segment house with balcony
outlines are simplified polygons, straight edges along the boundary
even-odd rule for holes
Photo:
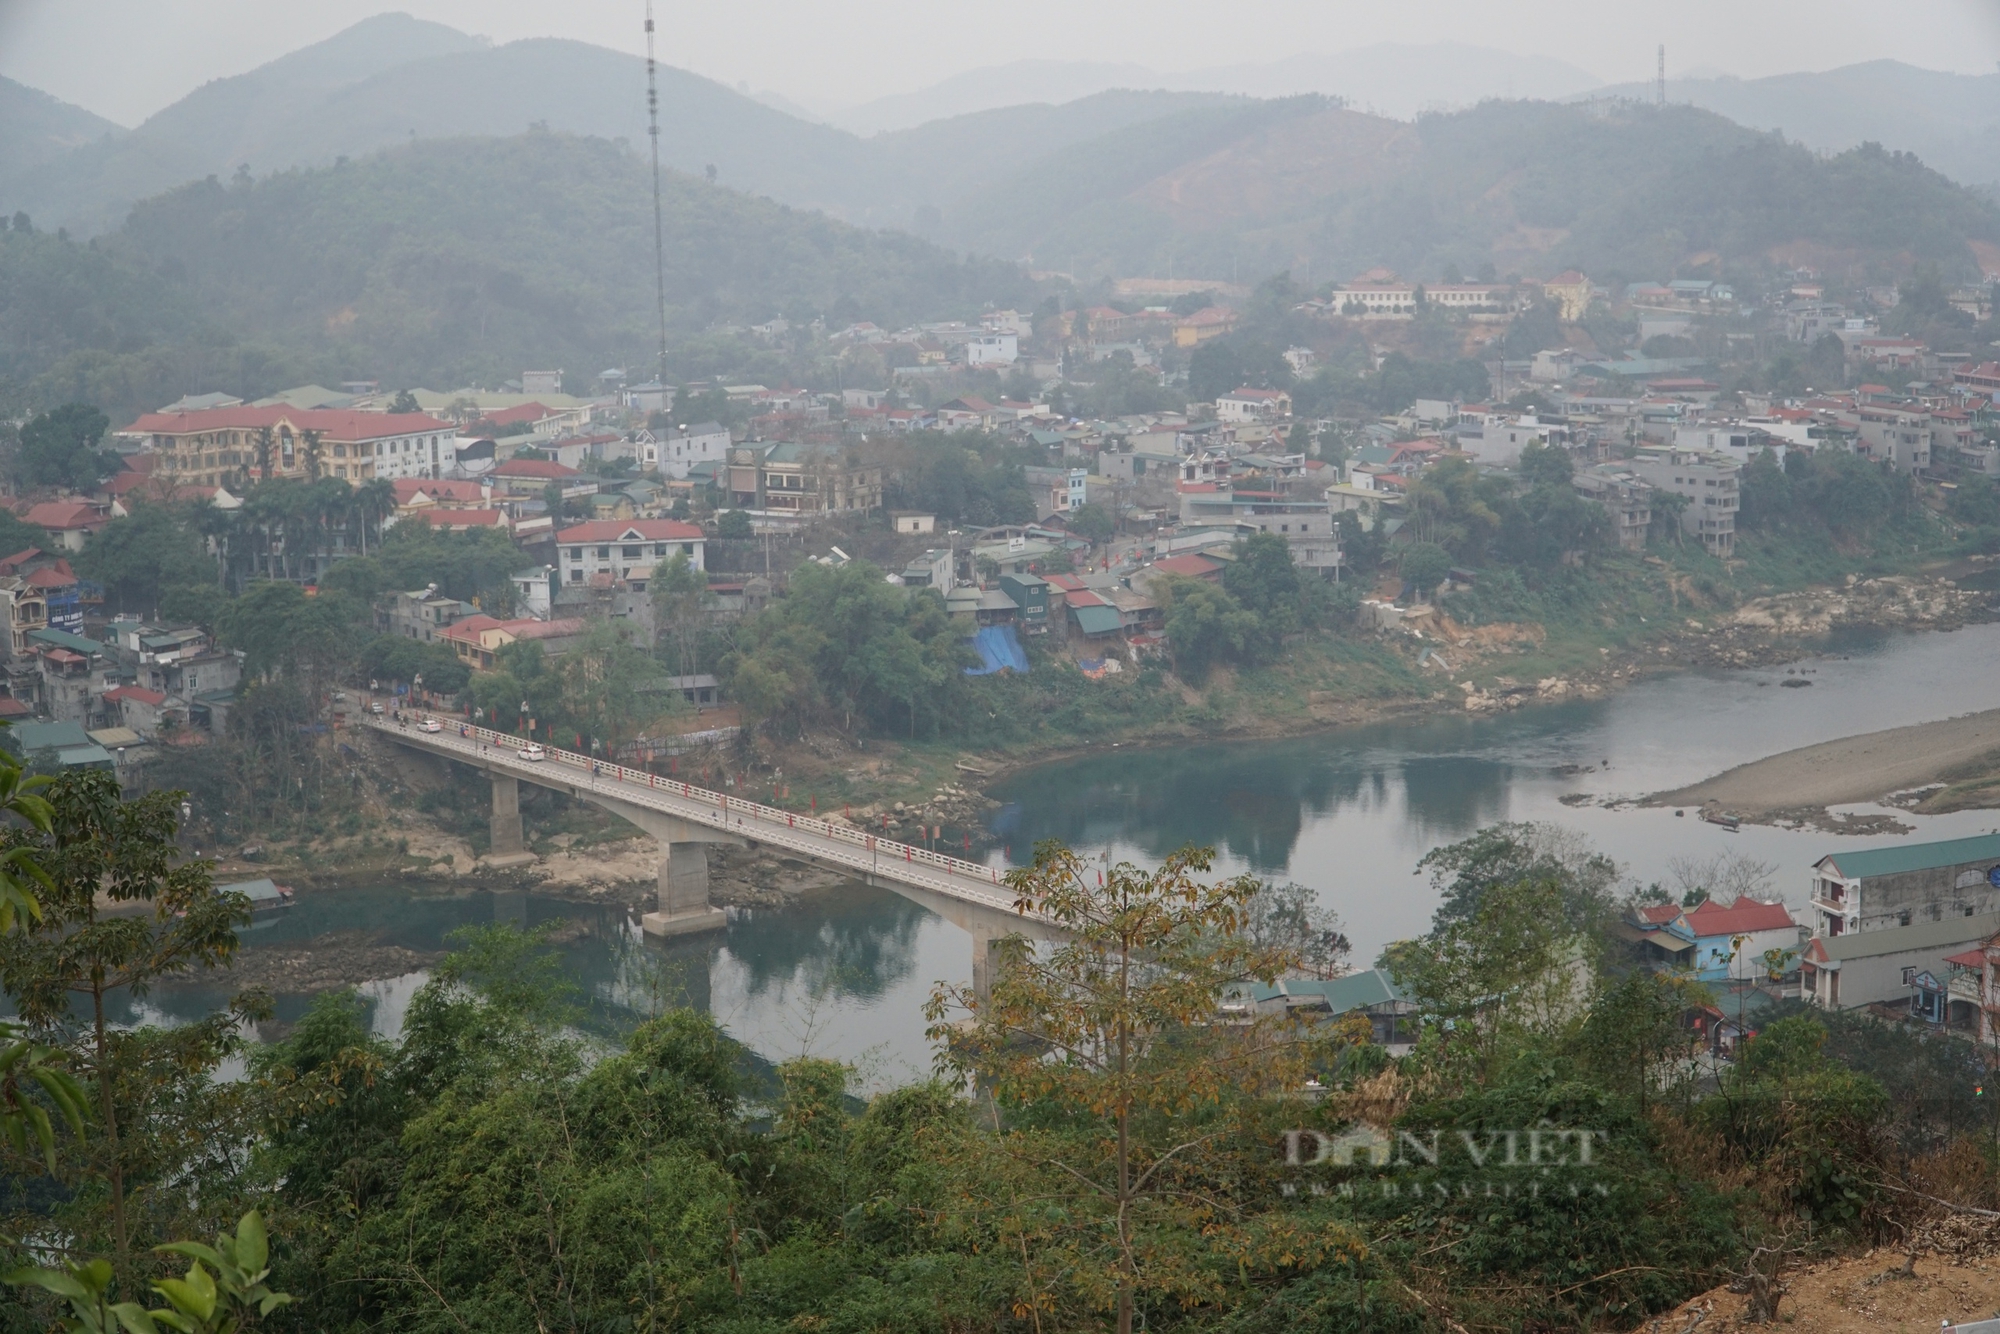
[[[1664,445],[1642,447],[1630,464],[1631,470],[1657,493],[1668,492],[1688,498],[1679,520],[1683,532],[1699,539],[1710,554],[1724,559],[1733,554],[1736,515],[1740,507],[1740,465],[1726,454]]]
[[[604,586],[623,585],[637,592],[644,592],[656,566],[681,554],[696,571],[705,569],[705,534],[699,526],[671,519],[595,520],[561,529],[556,534],[558,557],[559,585],[585,587],[601,580]]]
[[[1958,839],[1835,852],[1815,862],[1811,899],[1815,935],[1830,938],[1861,932],[1910,926],[1921,922],[1973,917],[2000,911],[2000,833]]]
[[[1619,548],[1630,551],[1644,550],[1652,519],[1652,487],[1628,468],[1614,464],[1599,464],[1572,474],[1572,486],[1581,497],[1598,505],[1607,515]]]

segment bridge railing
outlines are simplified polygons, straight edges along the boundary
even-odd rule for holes
[[[713,808],[713,816],[701,820],[731,829],[730,816],[819,836],[852,847],[857,853],[855,865],[866,863],[878,870],[882,859],[941,871],[951,878],[950,888],[1014,910],[1016,901],[1010,892],[996,895],[991,890],[1002,885],[999,868],[880,837],[853,825],[799,814],[721,792],[549,746],[540,747],[549,760],[584,771],[590,777],[611,777],[620,783]],[[518,752],[530,743],[515,735],[423,711],[405,709],[404,716],[438,721],[444,733]],[[381,730],[407,730],[407,726],[382,715],[367,719]]]

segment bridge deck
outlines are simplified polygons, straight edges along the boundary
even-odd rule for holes
[[[364,714],[363,722],[393,739],[538,785],[588,791],[803,855],[813,860],[1014,914],[1016,896],[1001,880],[1001,869],[876,836],[849,824],[789,812],[672,779],[546,746],[546,761],[520,759],[523,739],[437,715],[443,731],[426,734],[416,724],[426,715],[405,710],[405,722]],[[1039,921],[1041,914],[1030,912],[1025,917]]]

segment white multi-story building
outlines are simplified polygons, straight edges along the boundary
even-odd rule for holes
[[[973,335],[965,340],[965,364],[969,367],[1012,365],[1018,358],[1018,335],[1011,332],[987,332]]]
[[[559,556],[559,575],[562,586],[583,586],[604,575],[611,583],[626,584],[634,591],[643,591],[657,564],[671,560],[676,553],[685,555],[694,569],[704,569],[704,532],[699,526],[670,519],[645,520],[595,520],[563,529],[556,534]]]
[[[1679,518],[1683,532],[1698,537],[1711,554],[1725,559],[1733,553],[1735,520],[1740,501],[1739,484],[1740,465],[1726,454],[1664,446],[1642,446],[1631,464],[1632,471],[1654,488],[1655,493],[1672,492],[1689,498]]]
[[[713,421],[689,425],[677,425],[662,432],[656,442],[648,432],[638,443],[638,459],[641,471],[657,471],[661,476],[678,480],[687,478],[690,468],[709,462],[721,462],[726,459],[731,437],[727,428]]]

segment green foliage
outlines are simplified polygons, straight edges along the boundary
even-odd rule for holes
[[[1480,913],[1487,895],[1500,886],[1528,882],[1555,886],[1561,903],[1561,916],[1573,931],[1592,931],[1605,922],[1613,910],[1612,894],[1618,884],[1618,866],[1571,832],[1550,823],[1503,823],[1485,827],[1466,839],[1433,849],[1418,862],[1418,872],[1428,872],[1440,898],[1433,920],[1439,927],[1472,920]]]
[[[1452,562],[1452,554],[1436,542],[1418,541],[1407,544],[1398,555],[1398,568],[1404,579],[1420,597],[1426,596],[1448,577]]]
[[[216,563],[203,549],[200,534],[179,515],[165,507],[142,503],[135,505],[129,515],[106,524],[74,559],[77,573],[102,585],[117,610],[151,614],[158,611],[164,590],[177,587],[212,586],[216,581]]]
[[[73,402],[29,419],[19,430],[16,466],[19,481],[25,486],[82,490],[90,488],[116,468],[115,460],[100,446],[111,425],[107,415],[93,406]]]
[[[368,643],[361,651],[356,666],[357,674],[373,680],[410,684],[421,674],[424,689],[441,694],[455,694],[464,689],[472,677],[470,670],[447,645],[435,642],[426,643],[399,636],[381,635]]]
[[[1067,527],[1074,533],[1095,543],[1103,543],[1116,532],[1116,522],[1111,512],[1102,505],[1093,502],[1079,506],[1069,513]]]
[[[715,529],[716,537],[726,540],[746,540],[754,537],[754,529],[747,511],[732,509],[721,512],[716,518]]]
[[[1176,673],[1191,683],[1203,683],[1215,666],[1248,659],[1261,645],[1262,627],[1256,614],[1240,605],[1226,590],[1201,580],[1173,576],[1162,584],[1156,581],[1154,595],[1163,610],[1167,637]]]
[[[609,141],[538,132],[507,139],[430,139],[327,169],[290,171],[235,184],[200,180],[136,205],[123,227],[89,247],[38,235],[0,234],[0,313],[10,327],[0,368],[9,389],[52,402],[58,394],[127,414],[170,400],[184,383],[216,384],[248,397],[312,379],[333,383],[360,375],[422,385],[496,381],[529,364],[628,364],[656,342],[652,287],[629,280],[653,266],[652,185],[642,156]],[[985,301],[1024,305],[1027,280],[1014,265],[956,257],[905,234],[866,231],[670,173],[664,182],[670,325],[683,335],[720,321],[859,304],[856,316],[894,328],[915,318],[974,313]]]
[[[948,524],[984,527],[998,524],[1031,522],[1035,515],[1034,501],[1028,490],[1020,465],[1031,460],[1027,451],[984,433],[912,432],[897,443],[888,479],[893,506],[932,512]]]
[[[722,664],[733,695],[750,718],[793,729],[820,720],[850,731],[859,721],[893,735],[933,734],[947,726],[966,687],[962,669],[971,659],[960,632],[951,625],[936,590],[906,590],[886,583],[879,568],[860,560],[835,568],[808,563],[794,572],[787,592],[742,629],[739,649]]]
[[[1984,475],[1972,474],[1964,477],[1958,482],[1950,497],[1949,508],[1952,517],[1963,523],[1979,527],[2000,526],[2000,487]]]

